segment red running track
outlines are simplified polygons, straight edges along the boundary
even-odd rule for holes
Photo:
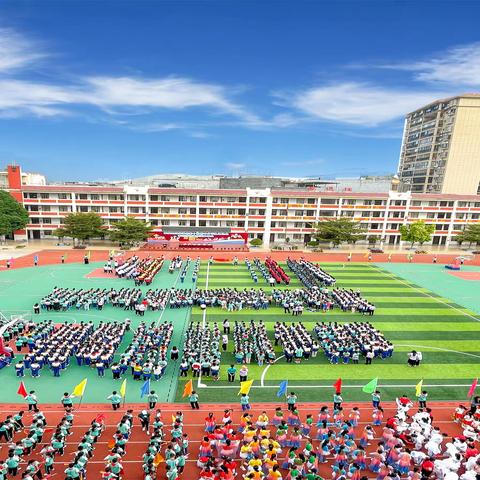
[[[135,419],[132,434],[126,446],[126,453],[122,461],[125,472],[123,480],[143,480],[142,465],[142,456],[147,446],[149,437],[141,430],[137,416],[140,410],[145,408],[145,404],[127,404],[125,408],[114,412],[103,404],[84,404],[74,412],[73,434],[68,438],[64,456],[56,458],[54,471],[59,479],[63,479],[63,472],[71,459],[83,433],[87,431],[91,421],[101,413],[105,413],[105,430],[100,437],[95,447],[94,454],[88,464],[87,475],[88,480],[101,478],[101,472],[105,465],[104,459],[109,452],[108,444],[111,440],[117,423],[127,408],[134,410]],[[190,443],[187,464],[181,478],[187,480],[197,479],[200,470],[196,465],[199,443],[204,435],[204,418],[212,411],[220,424],[224,408],[234,408],[233,419],[234,425],[238,426],[239,420],[242,413],[239,405],[211,404],[200,405],[200,410],[196,411],[191,410],[188,404],[159,404],[158,408],[162,410],[162,418],[165,425],[164,430],[166,441],[170,439],[169,433],[172,414],[179,410],[184,412],[184,432],[188,432]],[[461,428],[452,421],[452,413],[459,402],[429,402],[435,425],[439,426],[442,432],[449,436],[461,434]],[[370,403],[359,402],[343,404],[347,416],[353,406],[359,406],[361,413],[360,424],[356,429],[357,439],[366,424],[370,424],[372,409]],[[63,416],[63,408],[59,405],[39,405],[47,418],[47,428],[54,427]],[[286,404],[253,404],[251,413],[255,419],[264,409],[271,420],[275,407],[282,406],[286,412]],[[322,403],[299,403],[298,408],[302,421],[308,413],[313,414],[315,422]],[[2,406],[2,418],[9,414],[13,414],[25,408],[24,404],[6,405]],[[385,420],[396,412],[393,402],[384,402]],[[319,473],[325,478],[329,478],[331,473],[330,464],[321,464]],[[43,446],[37,446],[36,451],[27,459],[34,458],[39,459],[39,452]],[[162,463],[158,469],[157,478],[163,478],[164,467]],[[31,414],[25,413],[24,424],[29,427]],[[6,449],[3,444],[0,453],[0,459],[6,457]],[[374,427],[377,438],[381,436],[382,427]],[[367,448],[368,453],[376,448],[375,440],[373,445]],[[22,439],[22,433],[16,433],[14,440]],[[45,434],[44,441],[49,441],[50,434]],[[317,447],[318,441],[314,440],[313,445]],[[283,458],[287,448],[279,458]],[[241,479],[241,470],[237,478]]]
[[[194,251],[172,252],[157,252],[134,251],[126,252],[125,256],[138,255],[141,259],[150,256],[157,258],[165,256],[168,260],[178,255],[184,257],[189,256],[193,258],[199,257],[204,260],[208,259],[212,256],[220,261],[231,261],[235,255],[240,259],[257,257],[264,260],[268,255],[276,261],[285,261],[288,257],[297,259],[302,257],[315,262],[347,262],[348,253],[343,252],[315,253],[308,253],[295,251],[249,252],[216,252]],[[78,250],[66,249],[64,250],[43,250],[13,259],[11,269],[34,266],[34,257],[38,255],[39,265],[46,265],[61,264],[61,255],[66,255],[66,263],[75,263],[82,262],[86,252],[90,252],[90,262],[108,261],[109,251],[105,250]],[[409,259],[407,254],[392,254],[390,258],[388,254],[372,254],[370,261],[365,253],[352,253],[352,262],[377,262],[408,263]],[[432,263],[435,256],[438,264],[452,264],[459,255],[449,254],[413,254],[412,263]],[[472,260],[465,261],[466,265],[480,265],[480,255],[475,255]],[[1,260],[0,269],[6,269],[7,260]]]

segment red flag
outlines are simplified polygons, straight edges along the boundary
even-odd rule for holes
[[[96,417],[94,421],[97,423],[104,423],[105,418],[106,418],[105,414],[102,413],[100,414]]]
[[[335,389],[335,392],[338,394],[342,393],[341,392],[342,384],[342,380],[341,378],[337,378],[339,379],[332,385]]]
[[[23,398],[27,397],[28,394],[23,381],[22,381],[17,391],[17,394],[21,395]]]
[[[472,382],[472,386],[471,384],[468,394],[468,397],[472,397],[473,396],[478,383],[478,378],[477,378]]]

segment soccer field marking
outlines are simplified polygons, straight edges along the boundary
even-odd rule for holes
[[[480,318],[479,318],[464,311],[463,310],[453,306],[437,297],[434,296],[428,293],[423,291],[424,289],[412,285],[401,279],[400,279],[393,274],[389,272],[383,270],[377,266],[371,265],[371,268],[381,271],[385,275],[390,277],[405,285],[406,285],[412,289],[417,291],[437,301],[438,302],[443,304],[467,317],[471,318],[476,321],[480,323]]]
[[[208,261],[206,275],[205,285],[204,289],[207,290],[208,288],[209,281],[210,265],[210,261]],[[201,376],[202,378],[201,370],[200,370],[197,384],[197,388],[205,388],[208,386],[207,385],[201,382]],[[206,319],[207,309],[206,307],[203,311],[202,322],[202,328],[203,330],[206,326]]]
[[[424,383],[423,386],[430,388],[448,388],[452,387],[456,388],[461,387],[471,387],[471,383],[467,384],[428,384]],[[378,384],[378,388],[414,388],[418,384]],[[291,387],[296,389],[301,388],[333,388],[332,385],[298,385],[296,384],[291,386]],[[239,389],[239,386],[231,386],[227,385],[223,386],[219,385],[211,385],[200,388],[217,389]],[[259,389],[263,388],[272,389],[278,389],[280,385],[252,385],[251,389]],[[342,385],[342,389],[347,388],[363,388],[365,385]]]
[[[162,311],[155,324],[156,327],[158,327],[162,319],[165,312],[169,306],[169,302],[171,295],[171,289],[176,287],[178,281],[180,277],[182,269],[180,268],[176,278],[166,298],[165,305]]]
[[[268,364],[264,369],[262,373],[260,381],[261,381],[261,387],[264,387],[264,379],[268,370],[272,364]],[[273,364],[277,362],[279,360],[285,357],[283,355],[277,358],[276,358]]]
[[[422,345],[410,344],[398,344],[394,343],[395,346],[404,347],[411,347],[428,349],[446,352],[459,354],[473,357],[478,358],[480,358],[480,355],[474,354],[468,352],[464,352],[455,350],[448,349],[436,347]]]

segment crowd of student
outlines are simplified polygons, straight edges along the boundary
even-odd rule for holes
[[[336,322],[317,322],[315,326],[314,331],[326,356],[332,364],[344,363],[345,364],[352,363],[357,364],[361,355],[365,356],[365,364],[371,364],[374,358],[386,359],[392,356],[394,348],[392,343],[386,340],[383,334],[375,328],[368,322],[338,323]]]
[[[28,351],[15,365],[16,375],[23,378],[27,370],[31,372],[32,377],[39,377],[44,368],[50,369],[55,377],[59,377],[63,371],[67,369],[73,356],[75,356],[78,366],[83,364],[99,368],[107,368],[112,361],[116,350],[121,343],[127,324],[117,322],[105,323],[101,322],[96,328],[92,322],[86,323],[71,324],[65,323],[56,327],[51,320],[39,323],[32,333],[26,335],[22,334],[18,335],[15,341],[17,353],[28,347]]]
[[[119,359],[110,366],[112,373],[114,379],[119,379],[123,377],[129,369],[134,380],[159,380],[164,374],[168,364],[168,350],[173,333],[173,323],[166,321],[160,324],[151,323],[149,326],[144,321],[135,329],[132,340],[124,352],[119,357]],[[178,351],[177,347],[173,346],[172,351]]]
[[[143,284],[150,285],[156,275],[162,268],[164,261],[164,257],[156,258],[149,257],[142,259],[135,255],[123,261],[113,260],[109,259],[104,267],[104,272],[108,273],[113,272],[117,277],[122,278],[133,279],[136,285],[141,285]]]
[[[52,428],[46,428],[47,422],[45,415],[38,409],[36,396],[32,390],[26,397],[27,404],[35,406],[30,427],[23,424],[24,412],[20,411],[16,414],[7,416],[5,420],[0,423],[0,439],[6,439],[8,450],[6,458],[0,460],[0,479],[15,477],[21,471],[21,478],[25,480],[41,479],[50,475],[56,475],[55,460],[64,455],[68,436],[72,434],[71,430],[73,425],[74,417],[71,404],[64,404],[65,412],[58,424]],[[66,468],[61,467],[67,480],[86,478],[86,467],[89,460],[93,455],[94,446],[104,429],[103,415],[99,415],[91,423],[88,429],[83,436]],[[36,453],[36,457],[42,459],[42,461],[26,458],[33,453]],[[45,441],[45,436],[48,432],[52,434],[49,441]],[[25,435],[20,439],[15,439],[15,435]],[[38,452],[40,446],[44,447]]]
[[[336,279],[318,266],[302,258],[298,261],[293,259],[287,258],[287,265],[291,271],[295,273],[295,274],[306,288],[310,289],[314,287],[329,286],[335,285]]]
[[[234,353],[237,364],[250,364],[252,360],[262,366],[265,362],[272,363],[275,361],[275,353],[267,332],[265,325],[263,321],[255,322],[252,320],[248,323],[235,321],[233,331]]]
[[[337,288],[332,290],[331,295],[337,305],[344,311],[359,312],[365,315],[373,316],[376,309],[376,306],[369,302],[365,299],[361,297],[361,293],[359,290],[355,291],[351,290],[347,290],[342,288]]]
[[[270,257],[266,257],[265,264],[269,271],[270,279],[274,278],[274,283],[278,284],[282,284],[289,285],[290,281],[290,278],[280,266],[277,262]]]
[[[139,415],[142,425],[142,430],[151,436],[143,457],[144,480],[152,480],[157,478],[157,467],[161,462],[165,462],[165,480],[176,480],[183,473],[186,463],[188,455],[189,443],[188,435],[183,430],[183,412],[176,412],[172,417],[170,435],[166,434],[163,423],[160,410],[157,410],[154,420],[151,435],[149,430],[150,416],[150,411],[144,410]],[[164,451],[162,452],[163,445],[166,445]]]
[[[281,345],[283,348],[283,353],[287,363],[299,363],[303,360],[307,360],[312,357],[316,357],[320,347],[318,343],[314,340],[303,324],[300,322],[287,326],[285,322],[276,322],[274,328],[275,345]]]
[[[199,443],[197,462],[199,480],[234,480],[240,473],[245,480],[319,480],[323,478],[359,480],[374,477],[380,480],[435,480],[477,480],[480,473],[480,397],[474,397],[470,406],[458,405],[452,419],[462,427],[462,433],[448,438],[435,423],[431,409],[427,407],[428,392],[423,391],[417,396],[418,409],[405,394],[396,399],[396,413],[384,419],[380,391],[372,392],[372,412],[362,419],[365,410],[354,407],[345,412],[341,391],[333,394],[333,409],[326,405],[320,407],[317,414],[302,414],[297,395],[291,391],[286,397],[287,410],[277,406],[272,417],[264,411],[255,417],[250,413],[251,407],[248,394],[243,394],[240,401],[242,412],[237,416],[232,409],[226,409],[218,420],[213,412],[205,416],[205,434]],[[94,452],[95,445],[105,429],[105,414],[98,414],[83,435],[70,461],[64,464],[65,449],[74,419],[68,393],[61,400],[66,412],[55,428],[48,428],[45,416],[39,409],[33,390],[25,399],[33,413],[30,427],[24,424],[24,412],[6,416],[0,423],[0,441],[5,441],[9,451],[4,451],[0,460],[0,480],[15,477],[19,472],[23,480],[33,480],[63,470],[66,480],[86,479],[86,467]],[[145,480],[158,478],[157,466],[165,464],[165,480],[177,480],[184,470],[189,453],[189,439],[184,430],[183,412],[172,414],[171,428],[167,434],[160,410],[155,410],[155,400],[149,408],[139,412],[140,427],[149,439],[141,462]],[[127,410],[116,425],[101,478],[105,480],[125,480],[122,461],[134,424],[133,410]],[[198,396],[192,391],[191,402],[198,404]],[[33,459],[27,458],[43,447]],[[45,437],[49,432],[52,438],[46,442]],[[325,468],[332,469],[327,477]]]
[[[187,376],[190,369],[194,377],[202,376],[211,377],[215,380],[218,380],[220,367],[221,355],[220,347],[221,333],[218,326],[215,322],[211,330],[208,324],[204,326],[199,322],[194,322],[189,325],[184,338],[183,355],[180,365],[180,376]]]
[[[380,395],[377,390],[372,396],[374,407],[371,415],[373,421],[360,424],[361,410],[354,406],[348,414],[342,408],[342,398],[340,392],[334,395],[334,410],[326,406],[321,407],[316,420],[312,414],[300,415],[297,403],[297,396],[292,392],[287,397],[288,413],[278,406],[272,419],[264,411],[255,418],[247,411],[241,415],[239,427],[235,429],[231,411],[226,410],[222,419],[216,420],[212,412],[205,419],[205,436],[200,444],[197,465],[201,469],[198,478],[202,480],[223,479],[234,480],[241,471],[244,480],[297,480],[320,480],[325,477],[321,464],[330,464],[331,472],[327,478],[360,480],[373,477],[379,480],[399,480],[404,477],[413,480],[478,480],[480,473],[480,454],[477,442],[462,435],[452,437],[443,448],[442,444],[447,438],[434,423],[431,411],[421,399],[419,408],[411,417],[407,414],[414,404],[405,396],[396,399],[397,413],[383,422],[384,413],[380,403]],[[463,422],[463,412],[460,408],[459,421]],[[479,416],[478,408],[470,417]],[[374,440],[378,440],[373,448]]]
[[[123,288],[118,290],[114,289],[98,288],[86,289],[66,288],[54,287],[53,291],[41,299],[40,308],[49,311],[65,311],[72,308],[88,310],[91,308],[95,309],[102,310],[105,305],[110,305],[127,310],[134,310],[135,305],[139,304],[142,296],[142,291],[138,288]],[[41,313],[37,303],[34,307],[34,313]]]

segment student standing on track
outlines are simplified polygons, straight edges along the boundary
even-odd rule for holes
[[[287,402],[288,410],[293,412],[296,408],[296,404],[298,399],[297,394],[296,396],[294,392],[291,392],[287,397]]]
[[[121,395],[118,394],[117,391],[113,391],[112,394],[107,397],[107,399],[111,401],[111,404],[114,411],[119,409],[120,407],[121,402],[122,398]]]
[[[158,394],[156,394],[154,390],[152,390],[147,397],[147,400],[149,404],[149,408],[152,409],[154,409],[159,399]]]
[[[67,392],[66,391],[61,399],[61,403],[65,410],[72,408],[73,404],[72,400],[74,397],[74,395],[71,395]]]
[[[333,408],[334,410],[338,410],[342,405],[343,399],[340,392],[333,394]]]
[[[419,403],[419,407],[422,408],[426,408],[427,406],[427,402],[428,392],[424,390],[417,396],[417,398]]]
[[[25,397],[25,401],[27,402],[29,411],[33,411],[37,412],[39,411],[38,406],[38,400],[34,390],[33,390],[29,392],[29,394]]]
[[[249,400],[249,396],[246,394],[242,394],[241,398],[240,399],[240,404],[243,412],[248,411],[249,411],[251,407],[250,408]]]
[[[196,391],[192,391],[189,397],[189,401],[192,409],[199,409],[199,401],[198,403],[199,398],[198,393],[197,395]]]

